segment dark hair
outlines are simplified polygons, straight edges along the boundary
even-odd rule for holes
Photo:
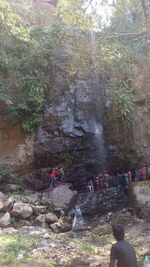
[[[115,224],[111,226],[113,227],[112,228],[113,234],[116,240],[119,241],[124,240],[125,233],[124,232],[124,226],[120,224]]]

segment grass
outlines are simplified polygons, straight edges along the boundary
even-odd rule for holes
[[[29,236],[9,235],[1,235],[0,238],[0,267],[38,267],[54,267],[55,264],[50,257],[51,252],[49,247],[47,252],[46,250],[46,254],[36,250],[36,254],[32,254],[32,251],[37,248],[37,244],[42,240],[39,236]],[[21,250],[25,253],[23,259],[19,260],[18,257],[19,253]]]
[[[60,241],[61,244],[65,245],[69,245],[70,241],[71,240],[65,239],[62,238]]]
[[[7,195],[10,196],[15,196],[15,195],[19,196],[23,195],[22,191],[17,190],[13,192],[8,192]]]
[[[95,248],[91,247],[93,246],[87,243],[83,244],[82,243],[81,250],[82,251],[88,253],[93,253],[94,249]]]
[[[3,235],[1,236],[0,237],[0,267],[9,265],[14,263],[17,262],[18,255],[20,250],[23,250],[24,252],[24,258],[28,258],[32,249],[36,247],[37,243],[37,241],[35,237],[25,237],[16,235],[10,236],[12,235]]]
[[[19,225],[16,219],[17,218],[11,217],[10,222],[11,220],[11,225],[10,223],[11,227],[16,228],[18,228]]]

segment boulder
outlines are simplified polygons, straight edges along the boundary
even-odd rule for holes
[[[32,215],[33,211],[33,209],[30,204],[22,203],[18,203],[20,202],[16,203],[15,203],[13,207],[13,209],[11,213],[11,214],[13,217],[25,219],[30,217]]]
[[[36,206],[32,204],[30,204],[33,210],[33,216],[37,216],[41,214],[46,214],[47,210],[47,206],[41,206],[43,205],[39,206]]]
[[[70,218],[64,217],[66,218],[62,218],[64,219],[57,221],[59,222],[50,225],[50,228],[53,232],[58,234],[59,233],[63,232],[67,232],[71,230],[72,228],[72,223]]]
[[[42,226],[42,228],[45,224],[45,215],[40,215],[34,220],[33,225],[35,225]]]
[[[10,215],[8,212],[4,214],[0,219],[0,227],[6,227],[10,225]]]
[[[2,211],[7,212],[11,211],[13,207],[14,203],[14,199],[11,197],[10,197],[6,198],[6,200],[4,202],[3,206]]]
[[[46,214],[47,210],[47,207],[46,206],[38,205],[40,206],[35,206],[36,213],[39,215],[40,214]]]
[[[67,210],[73,207],[75,204],[77,200],[77,191],[74,191],[64,186],[59,186],[55,188],[54,187],[53,191],[47,193],[43,193],[43,196],[41,201],[43,204],[48,203],[52,206],[60,208]]]
[[[77,191],[72,191],[71,189],[63,187],[56,187],[51,193],[52,204],[56,207],[59,207],[65,209],[69,209],[73,207],[77,200]]]
[[[54,213],[47,213],[45,216],[45,221],[49,224],[58,222],[59,219],[58,218]]]
[[[14,184],[7,184],[5,188],[5,191],[10,192],[14,192],[18,190],[22,190],[22,187],[20,185]]]
[[[1,191],[0,193],[0,210],[2,210],[5,198],[5,196]]]

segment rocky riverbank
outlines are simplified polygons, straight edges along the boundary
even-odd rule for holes
[[[5,228],[11,226],[19,227],[22,226],[40,226],[43,228],[51,229],[55,233],[63,232],[71,230],[72,224],[72,218],[68,216],[68,212],[75,204],[77,200],[77,192],[70,189],[67,184],[59,186],[50,191],[49,189],[45,192],[35,192],[31,190],[27,190],[21,191],[21,187],[19,185],[11,184],[7,184],[4,191],[10,191],[7,194],[0,191],[0,227]]]
[[[38,265],[40,267],[82,267],[86,266],[93,267],[106,267],[109,263],[109,257],[111,245],[115,242],[111,232],[111,225],[114,223],[121,223],[125,225],[126,231],[126,237],[128,241],[132,243],[136,250],[139,263],[142,264],[143,255],[148,249],[150,242],[150,227],[146,220],[139,219],[135,221],[128,209],[119,207],[113,210],[111,206],[103,213],[100,207],[98,213],[94,212],[92,217],[87,215],[86,211],[92,209],[101,205],[98,201],[101,199],[103,193],[108,196],[108,201],[112,203],[112,196],[117,201],[117,194],[116,189],[108,189],[108,192],[95,192],[95,198],[93,193],[89,193],[81,194],[79,199],[76,191],[70,190],[69,184],[61,185],[51,191],[41,192],[37,192],[30,190],[24,190],[20,185],[8,184],[3,187],[3,192],[0,193],[0,266],[21,267],[33,267]],[[76,203],[79,209],[77,215],[75,209],[72,209]],[[76,227],[72,227],[76,216]],[[106,202],[106,198],[102,200]],[[85,218],[81,217],[85,214]]]
[[[65,233],[61,233],[57,234],[53,233],[51,229],[47,229],[37,226],[26,226],[16,229],[10,228],[6,228],[0,231],[0,247],[1,251],[0,258],[0,266],[21,267],[29,267],[33,266],[46,267],[82,267],[86,266],[93,267],[108,267],[111,244],[115,242],[111,232],[111,224],[115,222],[124,223],[126,226],[126,237],[128,241],[132,243],[136,250],[140,267],[142,264],[142,259],[144,254],[147,250],[150,243],[150,225],[143,220],[133,221],[130,214],[126,209],[125,209],[115,214],[110,213],[100,218],[95,217],[93,220],[88,222],[88,225],[83,226],[82,228],[75,232],[71,230]]]

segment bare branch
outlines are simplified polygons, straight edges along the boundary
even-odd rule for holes
[[[125,33],[117,34],[110,36],[100,36],[101,39],[114,39],[125,38],[129,38],[127,37],[132,38],[137,38],[135,37],[140,38],[141,38],[141,39],[146,37],[146,32],[143,32],[139,33]]]

